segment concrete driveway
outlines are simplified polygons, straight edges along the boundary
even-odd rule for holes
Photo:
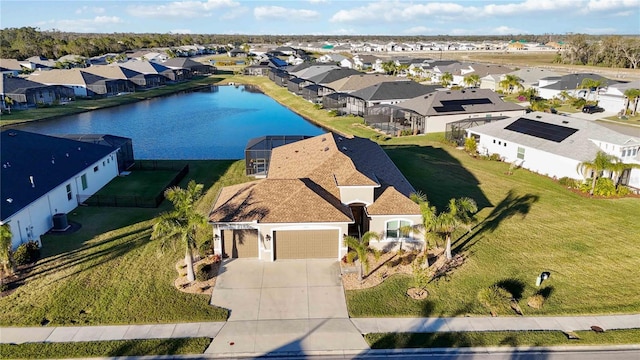
[[[212,295],[211,304],[231,310],[228,321],[267,320],[278,320],[348,318],[344,293],[340,277],[339,263],[334,260],[295,260],[268,262],[252,259],[230,259],[223,262]]]

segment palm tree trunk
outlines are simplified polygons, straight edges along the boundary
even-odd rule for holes
[[[446,255],[446,259],[448,260],[452,259],[451,244],[451,235],[449,234],[447,234],[446,248],[445,251]]]
[[[364,272],[363,268],[363,264],[361,259],[358,259],[358,265],[359,263],[358,270],[358,279],[361,283],[363,280],[363,272]]]
[[[187,269],[187,280],[191,282],[195,280],[192,251],[191,247],[187,245],[185,256],[185,262]]]
[[[593,196],[596,184],[597,178],[597,172],[594,171],[594,175],[593,177],[592,184],[590,192],[590,195]]]

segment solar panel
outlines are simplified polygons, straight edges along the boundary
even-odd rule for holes
[[[524,118],[520,118],[505,127],[505,129],[531,136],[559,143],[578,131],[577,129],[567,127],[534,120]]]
[[[434,106],[433,108],[436,112],[440,113],[451,112],[460,112],[465,110],[465,106],[474,105],[479,105],[492,104],[491,100],[487,98],[476,98],[474,99],[467,99],[449,100],[445,100],[441,101],[441,106]]]

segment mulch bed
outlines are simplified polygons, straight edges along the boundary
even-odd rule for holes
[[[179,276],[174,282],[174,286],[179,290],[186,293],[201,294],[211,293],[215,285],[219,267],[221,262],[215,257],[209,256],[194,262],[194,272],[200,264],[204,265],[209,264],[211,267],[209,273],[209,279],[206,281],[197,281],[189,282],[186,275],[187,270],[185,265],[184,258],[176,263],[176,269],[179,275]]]

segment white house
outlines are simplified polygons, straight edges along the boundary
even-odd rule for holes
[[[617,132],[592,121],[571,117],[539,112],[533,112],[528,114],[467,129],[467,135],[477,138],[478,150],[481,154],[497,154],[506,161],[547,176],[556,178],[567,177],[580,180],[586,177],[578,172],[578,165],[585,161],[593,161],[598,151],[603,151],[620,159],[623,163],[640,164],[640,136],[635,137]],[[621,184],[640,189],[640,169],[633,169],[622,174]]]
[[[78,198],[92,195],[118,175],[117,150],[112,147],[16,130],[11,129],[1,132],[1,185],[0,224],[9,224],[13,235],[12,247],[16,249],[20,244],[33,240],[40,241],[40,236],[52,229],[54,215],[69,213],[78,206]]]
[[[640,80],[627,83],[620,83],[608,86],[606,90],[599,95],[598,100],[598,106],[602,107],[606,111],[619,113],[625,110],[625,106],[627,106],[627,97],[623,94],[629,89],[640,89]],[[633,101],[628,107],[629,109],[633,110],[634,106],[637,106],[637,101],[634,105]]]
[[[565,91],[570,95],[576,97],[582,97],[588,100],[598,100],[597,94],[589,89],[581,89],[582,82],[586,79],[599,80],[605,85],[599,90],[603,91],[608,86],[614,85],[619,82],[614,80],[605,78],[597,74],[589,73],[577,73],[560,76],[553,76],[541,78],[537,87],[539,96],[545,99],[551,99],[559,96],[561,92]]]

